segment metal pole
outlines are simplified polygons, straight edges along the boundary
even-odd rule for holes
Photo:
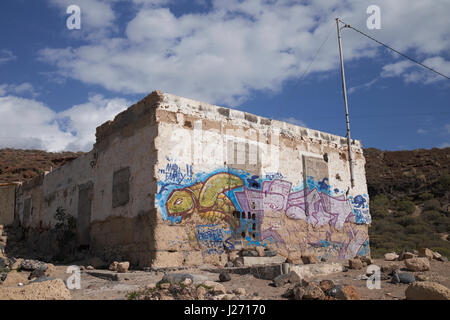
[[[348,155],[349,159],[350,175],[351,188],[355,187],[354,186],[354,181],[353,164],[351,144],[350,127],[347,96],[345,78],[344,66],[341,39],[341,32],[339,22],[339,18],[336,18],[337,29],[339,49],[340,56],[341,70],[342,84],[343,92],[345,107],[346,119],[347,133]]]

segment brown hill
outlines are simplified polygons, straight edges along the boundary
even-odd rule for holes
[[[51,171],[51,170],[61,166],[82,154],[81,152],[75,153],[71,152],[51,153],[39,150],[0,149],[0,183],[23,181],[27,180],[45,171]]]

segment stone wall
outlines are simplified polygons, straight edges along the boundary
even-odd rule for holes
[[[108,260],[127,259],[135,265],[160,267],[204,264],[225,264],[237,249],[260,247],[271,248],[287,258],[299,263],[301,255],[314,251],[322,257],[350,257],[369,253],[367,226],[370,222],[363,156],[360,141],[351,141],[354,156],[355,188],[350,188],[350,180],[346,139],[341,137],[252,115],[156,91],[96,129],[97,139],[92,151],[56,170],[25,183],[19,188],[16,204],[16,212],[23,227],[33,231],[33,242],[38,244],[39,236],[55,227],[55,212],[61,207],[77,220],[77,243],[89,248],[91,252]],[[41,236],[48,243],[52,243],[47,236]]]
[[[355,187],[350,189],[350,174],[346,139],[321,132],[248,114],[240,111],[222,108],[164,93],[164,98],[156,112],[158,131],[156,146],[158,157],[156,171],[158,183],[157,204],[159,224],[155,232],[158,254],[181,264],[200,264],[204,263],[225,264],[231,252],[240,248],[261,246],[275,249],[278,253],[295,262],[300,262],[301,256],[315,251],[320,257],[344,258],[369,254],[367,226],[370,222],[364,166],[365,162],[360,141],[352,141],[355,178]]]

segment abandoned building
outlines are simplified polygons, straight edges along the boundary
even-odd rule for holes
[[[369,254],[368,226],[371,222],[365,172],[365,163],[361,143],[355,139],[351,141],[354,182],[351,186],[350,163],[346,138],[310,129],[160,92],[154,92],[96,129],[96,142],[91,151],[57,169],[21,184],[0,187],[1,224],[19,224],[36,249],[52,251],[52,244],[48,234],[56,226],[55,213],[62,209],[76,220],[76,244],[107,261],[126,259],[136,266],[170,267],[208,264],[225,265],[232,252],[244,248],[263,247],[296,263],[306,254],[313,253],[326,258],[345,258]]]

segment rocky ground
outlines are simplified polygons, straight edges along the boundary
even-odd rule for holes
[[[217,269],[209,266],[179,270],[128,270],[126,263],[123,269],[112,266],[110,271],[100,260],[95,258],[73,264],[80,268],[80,289],[69,289],[75,273],[68,273],[69,265],[55,265],[34,260],[28,260],[0,257],[1,276],[0,299],[35,299],[116,300],[135,299],[170,300],[174,299],[241,300],[329,299],[396,300],[403,300],[407,298],[407,290],[411,290],[408,298],[431,299],[450,299],[450,263],[426,258],[413,258],[408,261],[388,261],[377,259],[369,262],[381,268],[381,289],[371,289],[367,288],[367,263],[363,261],[359,264],[354,261],[342,261],[343,271],[330,274],[316,275],[312,277],[303,277],[301,273],[292,271],[277,277],[273,280],[258,279],[251,274],[235,274],[232,268]],[[400,281],[409,283],[392,283],[394,269],[400,277]],[[329,262],[318,262],[317,266],[326,266]],[[411,264],[413,259],[418,259],[419,263]],[[97,268],[91,266],[98,263]]]

